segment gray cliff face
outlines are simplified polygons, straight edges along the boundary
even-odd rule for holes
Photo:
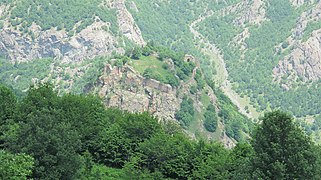
[[[117,15],[117,22],[112,22],[118,24],[119,30],[119,34],[112,33],[110,29],[111,25],[111,22],[102,22],[99,17],[95,17],[94,23],[88,26],[80,32],[71,34],[66,32],[65,30],[58,30],[54,27],[49,30],[43,31],[40,26],[34,23],[28,28],[28,35],[12,27],[7,19],[4,20],[4,25],[0,33],[0,52],[1,56],[14,61],[28,61],[33,59],[46,58],[50,57],[61,60],[64,62],[79,61],[92,58],[98,55],[103,56],[111,55],[114,51],[121,54],[124,53],[122,41],[123,36],[127,38],[137,45],[141,46],[146,45],[139,28],[135,23],[133,18],[126,8],[124,0],[120,1],[116,0],[114,1],[109,1],[101,5],[112,9],[116,9]],[[3,4],[0,8],[0,16],[4,16],[10,14],[9,8]]]
[[[304,34],[307,27],[308,23],[318,21],[321,19],[321,1],[315,7],[303,13],[297,23],[297,25],[293,32],[292,36],[287,39],[288,44],[289,42],[289,47],[292,47],[291,51],[289,54],[279,61],[278,65],[274,68],[272,73],[275,82],[280,83],[285,90],[289,90],[295,82],[304,85],[309,82],[313,82],[318,81],[321,77],[321,38],[321,29],[318,29],[312,32],[312,35],[305,41],[301,40]],[[282,82],[281,83],[282,78],[287,80]],[[299,3],[300,5],[300,1],[293,1]],[[281,50],[283,48],[278,48]]]
[[[297,47],[292,51],[290,55],[286,56],[283,60],[279,62],[278,66],[274,69],[273,74],[276,80],[280,80],[283,76],[289,76],[296,80],[296,78],[301,78],[303,82],[310,81],[318,81],[321,77],[321,61],[320,63],[321,55],[321,42],[320,35],[321,35],[320,31],[315,33],[311,38],[309,38],[307,42],[297,44]],[[289,83],[287,84],[291,85],[291,81],[286,83]]]
[[[200,113],[207,107],[201,102],[202,91],[199,91],[194,94],[190,94],[190,87],[196,85],[194,78],[195,73],[190,79],[185,82],[181,82],[181,84],[178,88],[174,88],[167,84],[151,79],[147,79],[134,70],[131,66],[126,64],[122,67],[113,66],[110,64],[106,64],[104,70],[103,75],[99,78],[97,86],[94,91],[98,91],[99,96],[103,99],[106,106],[109,107],[115,107],[132,112],[142,112],[147,111],[156,117],[161,121],[172,121],[177,122],[175,115],[180,109],[180,105],[184,95],[186,95],[194,100],[194,104],[193,105],[196,111]],[[235,140],[228,137],[224,131],[223,131],[219,139],[226,147],[230,148],[235,146]],[[212,90],[208,85],[205,89],[206,94],[209,98],[210,103],[216,106],[217,111],[220,111],[217,102],[217,98]],[[214,137],[204,129],[202,121],[198,119],[197,128],[206,135],[209,140]],[[224,126],[223,122],[219,122],[219,128],[223,130]],[[195,134],[191,133],[187,133],[191,136],[195,138]],[[200,67],[195,67],[194,71]]]
[[[45,58],[49,57],[54,58],[61,59],[65,61],[78,61],[87,58],[91,58],[97,55],[110,55],[114,51],[121,52],[121,48],[117,48],[117,39],[110,33],[101,28],[109,24],[102,22],[95,22],[79,33],[71,37],[63,30],[59,31],[54,30],[42,31],[40,27],[34,24],[30,29],[35,35],[33,39],[9,28],[5,28],[0,34],[0,53],[7,58],[16,61],[26,61],[34,59]]]
[[[121,68],[113,67],[107,63],[104,73],[100,78],[100,82],[101,86],[100,88],[99,95],[104,98],[106,106],[111,107],[116,107],[133,112],[139,112],[148,111],[152,114],[162,119],[171,120],[175,120],[175,112],[179,110],[180,106],[181,99],[176,96],[176,90],[167,84],[163,84],[155,80],[151,79],[147,79],[143,77],[129,66],[125,66]]]

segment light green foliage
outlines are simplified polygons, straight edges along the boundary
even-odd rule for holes
[[[1,150],[0,151],[0,163],[1,161],[0,170],[0,179],[13,180],[23,179],[27,179],[31,174],[34,166],[34,160],[31,156],[24,154],[14,154]]]
[[[12,9],[11,14],[10,21],[13,26],[21,25],[23,29],[29,28],[33,22],[41,26],[43,30],[47,30],[53,27],[57,27],[58,30],[65,28],[69,33],[74,28],[78,32],[90,25],[94,22],[94,17],[97,16],[104,22],[111,22],[112,26],[112,31],[116,34],[117,26],[116,14],[115,10],[108,9],[98,5],[102,2],[98,0],[72,0],[68,1],[60,0],[53,1],[45,0],[22,0],[16,2]],[[80,26],[76,27],[75,28],[75,24],[80,22]]]
[[[180,83],[178,79],[185,80],[191,77],[192,72],[196,65],[192,62],[184,62],[184,53],[180,52],[175,52],[164,47],[156,46],[149,44],[142,50],[146,51],[144,56],[139,56],[139,59],[137,60],[134,59],[130,64],[131,65],[146,78],[154,79],[164,83],[172,85],[174,87],[178,87]],[[174,65],[173,69],[170,69],[170,65],[165,60],[173,61]],[[200,76],[201,76],[199,73],[199,78],[200,86],[204,85],[204,81],[201,81]],[[157,57],[150,55],[152,52],[157,55]]]
[[[212,63],[201,53],[195,45],[194,38],[189,26],[194,20],[198,19],[200,15],[204,13],[204,9],[207,9],[217,11],[230,5],[239,2],[239,0],[217,1],[206,0],[200,1],[188,1],[184,0],[168,1],[169,0],[164,1],[152,0],[148,1],[142,0],[134,0],[135,3],[139,11],[137,12],[128,8],[133,15],[135,20],[142,31],[144,39],[170,48],[175,51],[180,51],[194,55],[196,57],[200,60],[204,75],[208,79],[212,79],[215,70]]]
[[[314,120],[313,127],[312,125],[313,130],[321,130],[321,115],[320,115],[316,116],[316,118]]]
[[[179,85],[178,79],[172,74],[176,73],[168,69],[165,69],[164,66],[166,63],[163,61],[158,60],[156,57],[152,56],[143,56],[138,60],[134,60],[129,64],[131,65],[139,72],[145,77],[149,79],[154,79],[164,83],[170,84],[176,87],[177,86]]]
[[[6,84],[14,89],[16,93],[21,94],[21,91],[24,90],[28,89],[32,82],[32,78],[42,79],[48,76],[48,75],[50,71],[50,65],[52,61],[52,59],[40,59],[31,61],[27,63],[16,63],[12,64],[12,63],[5,59],[0,59],[0,82]]]
[[[204,87],[206,83],[203,76],[202,75],[201,71],[198,69],[197,70],[195,76],[196,77],[194,77],[197,83],[197,88],[200,90],[202,90]]]
[[[84,70],[84,74],[80,77],[70,77],[70,79],[74,79],[74,86],[72,86],[71,90],[73,93],[80,94],[87,93],[94,87],[96,82],[100,75],[102,75],[104,66],[104,64],[110,60],[110,57],[108,57],[98,56],[93,59],[89,59],[85,60],[82,64],[74,66],[79,67],[87,66],[88,67]],[[69,81],[69,78],[65,78],[68,79]]]

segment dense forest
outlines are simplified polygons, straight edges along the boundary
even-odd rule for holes
[[[44,84],[37,87],[31,87],[26,96],[18,101],[11,89],[1,85],[0,90],[0,157],[1,161],[0,170],[0,179],[159,179],[320,179],[321,149],[310,140],[295,123],[291,115],[280,111],[274,111],[266,114],[261,118],[261,122],[253,133],[253,139],[246,143],[239,143],[232,149],[226,149],[219,143],[202,140],[196,141],[189,138],[175,122],[161,122],[147,113],[135,114],[114,109],[106,109],[99,98],[89,95],[80,95],[66,94],[59,97],[50,84]],[[214,108],[208,107],[209,113]]]

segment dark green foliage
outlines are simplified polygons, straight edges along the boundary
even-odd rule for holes
[[[107,113],[103,104],[99,98],[94,96],[74,95],[69,94],[62,97],[61,96],[59,108],[63,116],[64,120],[71,124],[71,126],[75,128],[79,133],[78,137],[82,143],[81,144],[81,151],[88,151],[94,153],[96,150],[98,141],[99,143],[98,135],[102,130],[110,125],[111,120],[107,117]]]
[[[53,86],[50,84],[44,84],[37,88],[38,87],[31,87],[31,88],[28,92],[27,96],[22,100],[19,106],[19,111],[22,113],[19,115],[23,116],[20,118],[25,120],[25,119],[29,114],[34,112],[44,110],[42,109],[50,110],[58,107],[59,104],[58,99],[58,93],[52,90]]]
[[[16,103],[16,98],[12,91],[8,88],[0,84],[0,128],[8,122],[5,121],[12,120],[14,115]]]
[[[204,112],[204,126],[207,131],[211,132],[215,132],[217,127],[218,119],[215,108],[215,106],[211,104],[207,107],[205,114]]]
[[[195,77],[194,77],[197,83],[197,88],[200,90],[202,90],[204,87],[206,83],[203,76],[202,75],[200,70],[198,68],[195,75]]]
[[[150,44],[148,44],[142,48],[142,53],[144,56],[148,56],[151,55],[152,51],[153,52]]]
[[[26,97],[17,103],[11,90],[0,86],[0,93],[3,104],[7,104],[12,107],[0,109],[7,129],[1,136],[3,145],[0,150],[0,175],[1,179],[108,179],[254,179],[258,178],[271,179],[283,178],[288,179],[319,179],[320,175],[318,170],[321,166],[321,150],[310,141],[292,121],[292,117],[278,111],[266,114],[262,123],[255,132],[253,138],[253,147],[249,144],[239,144],[231,150],[226,149],[218,143],[211,143],[201,140],[197,142],[189,139],[176,123],[168,122],[158,123],[156,119],[147,113],[135,114],[121,111],[117,109],[105,109],[99,98],[91,96],[75,95],[69,95],[58,96],[49,83],[29,90]],[[192,106],[193,102],[185,96],[182,105],[185,113],[194,111]],[[209,113],[215,113],[215,106],[211,105],[207,108]],[[226,110],[222,117],[233,117]]]
[[[135,47],[132,52],[132,54],[131,58],[136,59],[136,60],[140,59],[140,58],[142,55],[142,48],[138,47]],[[146,55],[146,52],[145,53]]]
[[[230,166],[230,171],[229,173],[230,179],[240,180],[245,179],[250,179],[251,173],[252,173],[251,168],[251,159],[253,158],[254,154],[254,153],[253,149],[251,145],[246,143],[238,143],[232,150],[231,154],[230,155],[232,160]]]
[[[188,127],[191,122],[193,121],[194,117],[195,111],[193,103],[194,103],[192,99],[187,97],[188,96],[184,96],[182,101],[180,105],[180,110],[175,114],[175,118],[179,121],[181,122],[184,127]]]
[[[11,143],[11,147],[12,151],[21,152],[28,154],[35,158],[35,169],[33,172],[33,178],[52,179],[69,179],[74,178],[77,172],[80,168],[82,164],[81,158],[77,153],[81,148],[81,143],[78,132],[74,130],[70,123],[62,121],[61,112],[57,110],[52,110],[44,109],[42,110],[35,110],[26,116],[28,122],[22,123],[21,122],[17,140]]]
[[[101,138],[99,142],[98,149],[99,155],[98,159],[103,163],[110,166],[119,168],[124,166],[125,162],[127,162],[132,155],[136,150],[139,143],[143,142],[161,130],[161,126],[157,123],[156,119],[155,119],[146,113],[142,114],[133,114],[133,115],[125,113],[126,114],[121,114],[115,122],[111,127],[101,132],[103,134],[100,134]]]
[[[4,145],[5,147],[5,139],[9,137],[6,136],[12,132],[10,132],[14,127],[13,122],[15,114],[16,106],[16,98],[12,91],[8,88],[0,84],[0,147],[1,149]]]
[[[172,136],[165,134],[157,134],[149,140],[145,141],[144,143],[140,144],[139,149],[141,153],[141,159],[142,163],[141,166],[146,168],[153,172],[158,171],[162,173],[166,177],[176,179],[186,179],[191,173],[191,168],[193,159],[192,155],[193,151],[193,144],[187,139],[183,136],[179,135]]]
[[[253,165],[253,178],[274,179],[313,179],[315,174],[316,156],[313,151],[313,144],[309,138],[295,125],[291,116],[285,113],[279,111],[275,111],[270,113],[266,113],[262,119],[262,124],[256,130],[253,137],[253,147],[255,154],[252,161]]]
[[[227,179],[229,178],[229,174],[230,164],[232,159],[230,157],[230,152],[225,149],[222,145],[214,143],[208,144],[203,143],[205,142],[199,142],[199,144],[197,144],[196,149],[197,155],[195,160],[196,162],[194,163],[196,167],[195,171],[193,173],[193,179]]]

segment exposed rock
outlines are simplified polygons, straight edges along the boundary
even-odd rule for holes
[[[292,6],[298,7],[303,5],[305,3],[313,3],[316,1],[314,0],[290,0],[290,1],[292,4]]]
[[[321,2],[318,2],[313,8],[306,11],[302,13],[292,34],[286,41],[289,44],[288,47],[293,47],[290,54],[283,59],[279,61],[278,65],[273,69],[273,73],[274,81],[281,84],[281,85],[284,90],[288,90],[292,87],[293,83],[299,83],[303,85],[307,82],[313,82],[319,80],[321,77],[321,61],[320,63],[321,55],[321,29],[315,30],[310,38],[306,42],[302,42],[302,37],[307,26],[309,22],[319,21],[321,18]],[[283,51],[281,44],[277,47],[277,51]],[[281,81],[282,79],[286,79],[286,82]]]
[[[262,0],[258,0],[248,1],[249,0],[245,1],[242,7],[243,11],[244,11],[240,17],[235,20],[235,23],[239,25],[244,25],[245,23],[258,24],[265,20],[265,7],[264,9],[265,2]]]
[[[0,17],[4,15],[7,10],[8,7],[6,5],[2,4],[1,6],[0,4]]]
[[[292,5],[295,6],[299,6],[303,5],[305,0],[291,0]]]
[[[110,55],[114,51],[122,52],[122,49],[116,48],[117,44],[117,39],[110,33],[102,29],[103,26],[107,26],[110,24],[98,21],[89,26],[74,36],[70,37],[64,30],[58,31],[53,29],[42,32],[40,27],[34,24],[28,29],[35,35],[33,40],[26,36],[21,35],[20,33],[9,28],[7,28],[0,32],[0,54],[4,55],[6,58],[17,61],[24,61],[33,59],[50,57],[64,60],[65,61],[77,61],[93,57],[96,55]]]
[[[131,1],[129,5],[130,9],[136,11],[134,12],[139,12],[139,11],[134,1]]]
[[[299,20],[297,21],[297,25],[293,32],[292,37],[292,39],[300,39],[302,36],[309,22],[317,21],[317,20],[321,19],[321,1],[320,1],[312,8],[306,11],[301,14]]]
[[[279,62],[278,66],[273,69],[273,75],[275,81],[280,82],[281,78],[289,74],[299,77],[305,82],[310,80],[315,81],[319,80],[321,77],[321,61],[320,63],[321,57],[321,30],[313,32],[313,36],[308,39],[307,42],[299,43],[296,48],[292,51],[290,55],[286,56],[284,59]],[[291,85],[292,81],[287,81],[288,85]]]
[[[50,57],[63,60],[63,62],[78,61],[100,55],[108,56],[113,52],[124,53],[124,50],[118,44],[119,35],[114,35],[108,30],[111,25],[109,22],[103,22],[97,17],[95,17],[95,22],[78,33],[72,34],[68,33],[64,30],[57,30],[54,28],[44,31],[37,25],[33,23],[29,28],[27,33],[23,33],[9,25],[8,15],[4,22],[4,27],[0,33],[0,54],[5,57],[14,61],[26,61],[34,59]],[[99,6],[116,9],[117,13],[117,21],[120,33],[127,37],[128,39],[141,46],[146,45],[139,28],[134,21],[133,17],[128,11],[125,4],[125,0],[105,0]],[[10,13],[8,10],[9,6],[1,5],[0,8],[0,16],[2,16],[6,13]],[[133,2],[132,2],[131,7],[138,9]],[[74,29],[81,22],[75,24]]]
[[[137,44],[142,46],[146,44],[142,36],[141,32],[139,28],[135,22],[132,16],[128,11],[125,4],[125,0],[116,0],[113,2],[113,6],[117,11],[117,19],[120,30],[127,38],[131,40]]]
[[[109,64],[107,64],[104,71],[104,75],[100,77],[101,85],[99,92],[99,95],[105,99],[106,106],[111,107],[118,107],[122,109],[127,110],[131,112],[137,112],[148,111],[154,115],[162,119],[171,120],[175,120],[175,112],[179,110],[181,99],[176,97],[176,89],[173,89],[170,85],[161,83],[158,81],[144,78],[138,73],[134,71],[131,67],[127,65],[121,68],[113,67]]]

